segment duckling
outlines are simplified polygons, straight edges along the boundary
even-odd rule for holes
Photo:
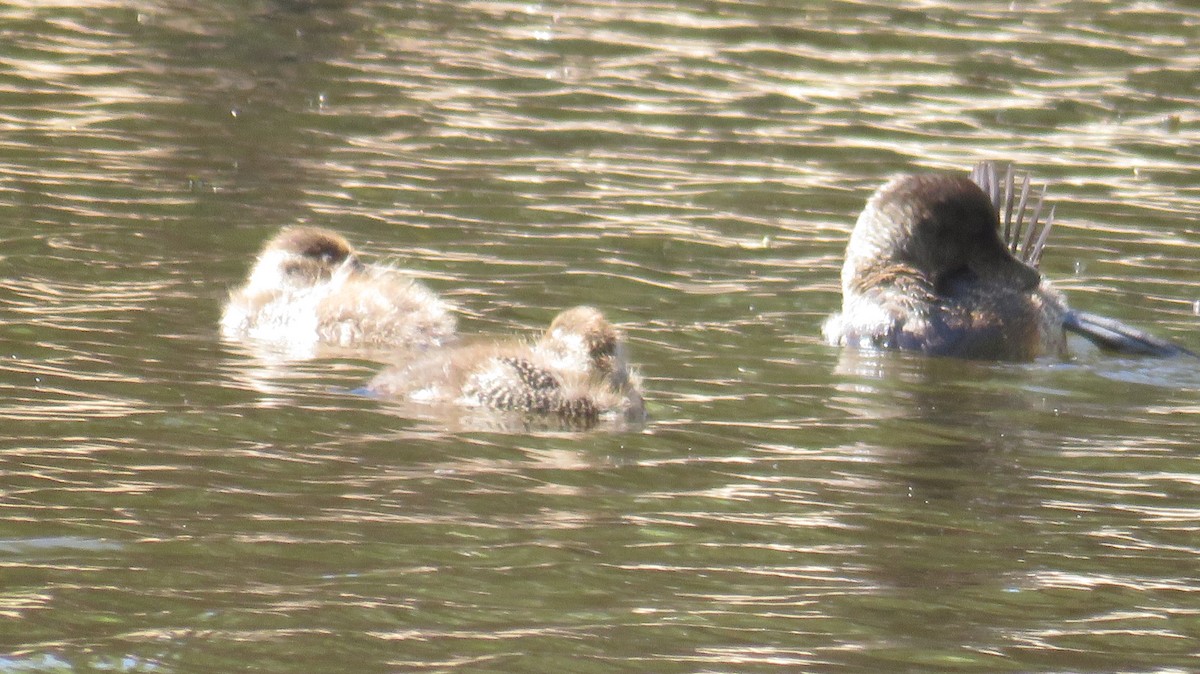
[[[612,416],[636,421],[645,416],[639,376],[628,367],[622,334],[594,307],[580,306],[559,313],[542,336],[534,343],[519,340],[482,342],[433,351],[381,372],[367,385],[367,390],[378,395],[428,403],[448,403],[460,406],[546,415],[569,420],[589,421]]]
[[[445,344],[455,336],[456,322],[452,306],[442,300],[422,284],[392,267],[365,263],[344,237],[326,229],[310,227],[286,227],[264,245],[244,285],[231,293],[220,322],[222,334],[230,339],[248,339],[304,347],[316,346],[425,348]]]

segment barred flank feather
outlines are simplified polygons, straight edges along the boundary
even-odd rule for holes
[[[502,357],[498,360],[516,371],[520,380],[532,390],[548,390],[561,388],[558,380],[548,371],[535,365],[527,359],[514,357]]]

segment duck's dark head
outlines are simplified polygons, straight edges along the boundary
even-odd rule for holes
[[[998,215],[990,199],[978,186],[965,176],[929,173],[905,175],[894,178],[877,190],[860,215],[850,239],[842,274],[843,288],[847,291],[861,291],[875,279],[895,273],[917,274],[935,294],[950,294],[959,283],[983,283],[1030,291],[1040,284],[1040,273],[1013,257],[1005,247],[998,230]]]
[[[287,227],[266,243],[251,273],[250,285],[261,287],[302,287],[329,280],[339,268],[346,267],[357,269],[362,266],[356,253],[347,240],[337,233],[325,229],[309,227]]]

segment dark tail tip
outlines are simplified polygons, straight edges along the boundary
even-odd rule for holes
[[[1045,221],[1041,220],[1045,194],[1045,186],[1034,186],[1028,174],[1024,172],[1015,172],[1012,164],[993,161],[982,161],[972,169],[970,177],[990,199],[997,212],[1000,225],[1000,235],[1007,248],[1016,258],[1034,268],[1038,268],[1053,222],[1054,211],[1052,207]]]
[[[1188,356],[1195,358],[1200,358],[1197,354],[1185,348],[1159,338],[1110,318],[1072,310],[1064,316],[1064,328],[1081,335],[1103,349],[1128,354],[1161,357],[1171,357]]]

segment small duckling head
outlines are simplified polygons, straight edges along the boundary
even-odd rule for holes
[[[900,267],[920,275],[935,294],[948,294],[960,283],[988,283],[1023,290],[1033,290],[1042,280],[1037,271],[1016,259],[1006,248],[998,230],[998,215],[989,197],[967,177],[942,174],[914,174],[897,177],[882,186],[871,198],[857,221],[848,246],[842,277],[844,291],[862,291],[882,269]]]
[[[579,370],[608,376],[624,370],[624,358],[621,332],[609,322],[599,310],[589,306],[578,306],[559,313],[554,319],[539,344],[541,348],[560,360],[568,367]]]
[[[362,268],[357,254],[346,239],[332,231],[311,227],[287,227],[266,243],[258,257],[250,275],[249,283],[251,287],[278,289],[308,287],[330,280],[337,271],[344,268],[354,270]]]

